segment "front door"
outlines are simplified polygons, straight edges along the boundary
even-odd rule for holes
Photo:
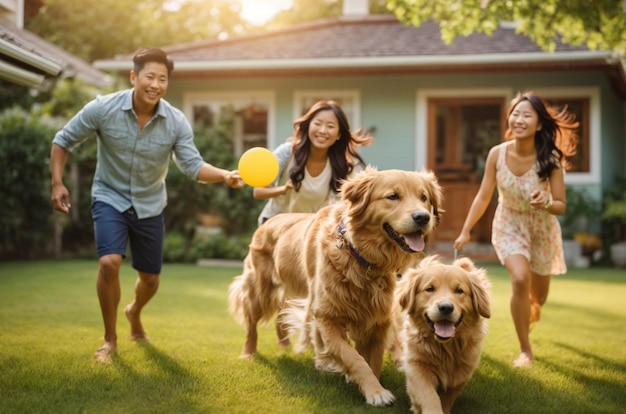
[[[434,238],[440,241],[452,241],[458,236],[475,195],[479,187],[489,149],[500,142],[504,135],[505,99],[501,97],[482,98],[433,98],[428,100],[428,129],[429,167],[436,175],[444,193],[443,214]],[[491,235],[491,223],[497,200],[497,190],[491,204],[481,219],[474,227],[471,240],[482,243],[489,243]]]

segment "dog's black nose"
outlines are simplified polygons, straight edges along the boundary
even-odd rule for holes
[[[444,302],[440,304],[439,304],[438,308],[441,314],[445,315],[449,315],[453,312],[454,308],[454,306],[452,303],[448,302]]]
[[[418,225],[423,226],[429,223],[430,219],[430,214],[426,212],[414,212],[412,216],[413,219]]]

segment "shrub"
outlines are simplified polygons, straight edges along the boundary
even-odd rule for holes
[[[0,177],[0,192],[2,199],[0,206],[0,258],[30,258],[40,256],[45,252],[52,238],[53,230],[51,217],[49,163],[50,141],[55,129],[42,118],[34,117],[23,110],[17,108],[5,111],[0,116],[0,164],[4,170]]]

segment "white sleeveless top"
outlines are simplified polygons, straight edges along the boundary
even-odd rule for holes
[[[327,159],[325,167],[319,175],[314,177],[309,174],[306,167],[304,171],[304,177],[301,183],[300,190],[290,189],[286,194],[275,197],[268,200],[260,214],[258,220],[259,225],[269,218],[281,213],[304,212],[310,213],[317,212],[320,208],[333,203],[337,200],[338,196],[335,192],[330,190],[330,183],[332,176],[331,160]],[[283,185],[289,179],[288,175],[292,165],[291,148],[291,143],[283,143],[274,152],[279,160],[280,169],[278,178],[271,186]],[[362,164],[356,164],[350,176],[363,170]]]

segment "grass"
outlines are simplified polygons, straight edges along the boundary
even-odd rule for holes
[[[122,300],[118,321],[120,354],[109,367],[93,362],[93,352],[101,344],[102,326],[95,290],[96,261],[0,262],[0,413],[409,413],[409,401],[404,390],[404,379],[387,356],[380,381],[398,397],[394,405],[386,408],[368,407],[354,384],[346,384],[341,375],[315,371],[311,352],[300,355],[278,351],[272,325],[260,328],[259,356],[251,361],[238,359],[244,336],[244,329],[235,323],[227,311],[227,287],[239,268],[165,264],[159,292],[145,310],[143,322],[154,344],[140,345],[130,342],[128,326],[121,309],[131,301],[135,274],[126,261],[122,270]],[[626,298],[626,271],[615,269],[576,269],[554,279],[541,321],[531,332],[537,361],[531,369],[512,369],[511,364],[519,349],[508,308],[510,285],[506,272],[498,265],[486,265],[492,284],[492,317],[479,368],[456,402],[454,413],[623,413],[626,409],[626,315],[620,301]]]

